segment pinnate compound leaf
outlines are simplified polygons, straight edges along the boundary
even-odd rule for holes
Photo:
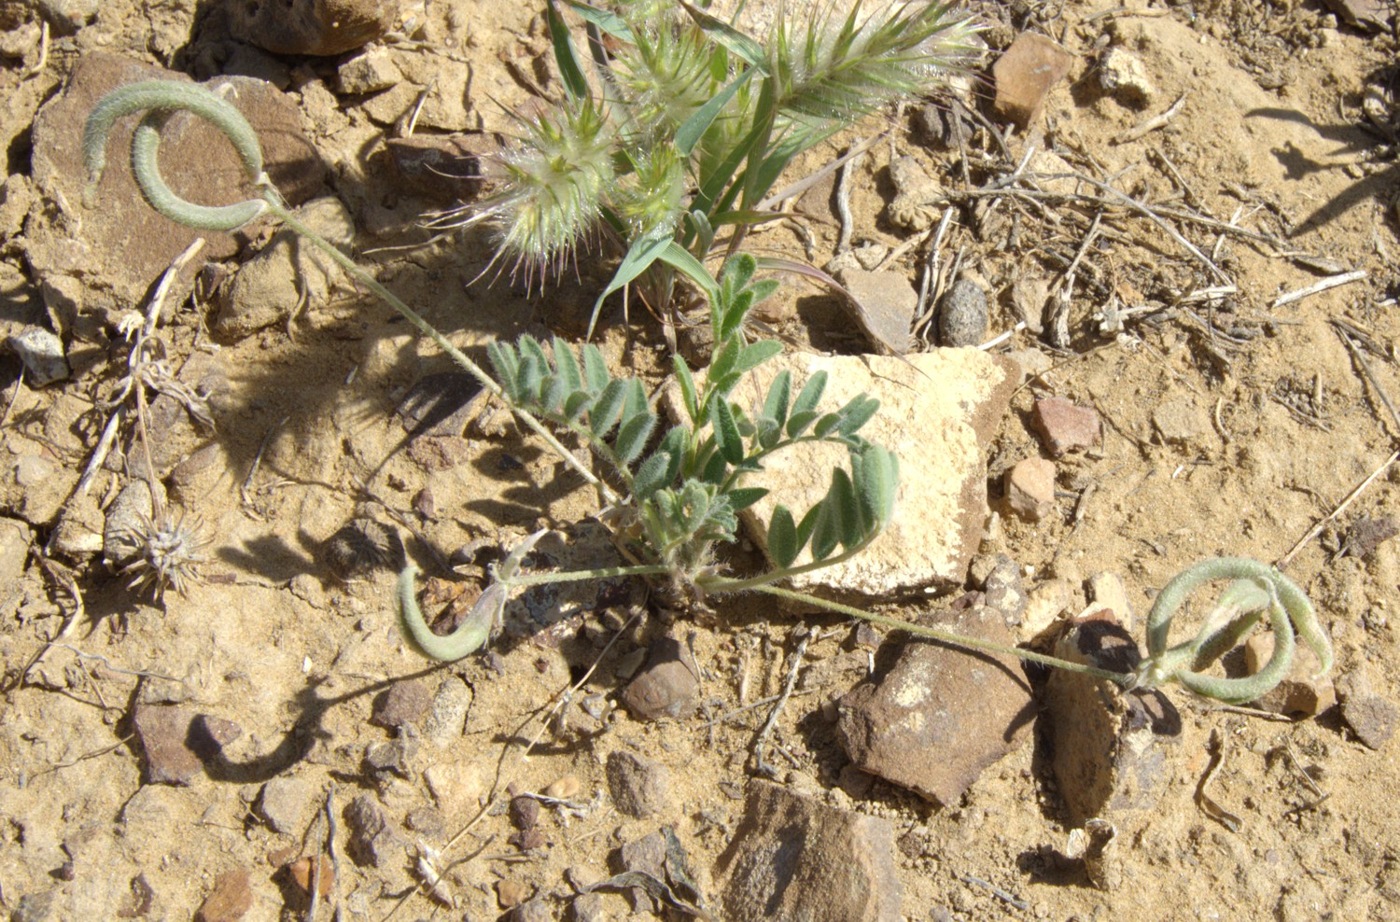
[[[781,568],[791,567],[801,550],[796,525],[792,515],[786,506],[779,504],[774,508],[768,529],[768,550],[775,564]]]

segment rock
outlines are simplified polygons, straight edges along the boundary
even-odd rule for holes
[[[203,767],[203,763],[218,756],[222,746],[242,736],[242,729],[231,721],[197,714],[183,707],[143,702],[136,704],[133,715],[133,727],[146,759],[146,782],[152,784],[186,785]]]
[[[903,272],[843,269],[836,273],[836,278],[849,294],[848,302],[859,325],[877,350],[898,355],[906,354],[910,345],[912,327],[918,304],[918,293]]]
[[[1133,619],[1133,613],[1123,581],[1116,573],[1104,571],[1091,575],[1088,580],[1088,595],[1093,604],[1099,607],[1108,609],[1114,613],[1119,623],[1127,630],[1131,630]]]
[[[1365,672],[1354,670],[1338,679],[1336,690],[1341,707],[1342,718],[1352,729],[1363,744],[1373,750],[1380,750],[1394,734],[1400,722],[1400,710],[1389,700],[1374,692],[1370,678]]]
[[[399,838],[390,825],[386,813],[371,794],[360,794],[345,807],[344,814],[350,833],[346,850],[357,865],[384,868],[403,855],[403,849]]]
[[[392,29],[398,17],[399,7],[397,0],[283,0],[276,3],[237,3],[229,5],[231,30],[235,36],[276,54],[331,56],[354,50],[382,37]]]
[[[517,878],[506,878],[497,882],[496,886],[498,903],[500,908],[509,910],[520,905],[532,895],[534,887],[529,883]]]
[[[862,553],[840,564],[793,577],[792,587],[806,592],[821,586],[870,597],[934,586],[957,587],[965,581],[968,562],[978,548],[989,513],[986,492],[986,445],[996,431],[1016,383],[1012,366],[995,357],[974,349],[941,349],[900,358],[876,356],[852,357],[789,353],[762,365],[754,375],[755,392],[762,393],[779,370],[791,370],[795,389],[820,369],[829,375],[822,407],[836,408],[863,392],[881,401],[880,410],[859,434],[891,450],[899,460],[899,487],[892,521]],[[745,479],[745,486],[768,486],[772,491],[742,515],[756,543],[766,548],[767,526],[776,502],[804,511],[826,496],[833,466],[847,466],[848,449],[838,445],[808,445],[802,451],[780,452],[765,461],[765,471]],[[805,549],[796,562],[800,565],[811,560]]]
[[[195,913],[195,922],[234,922],[242,917],[252,908],[253,898],[250,873],[245,868],[234,868],[220,874],[215,880],[214,887]]]
[[[1055,483],[1056,469],[1054,463],[1047,459],[1035,457],[1020,461],[1007,472],[1005,479],[1006,501],[1011,512],[1030,522],[1039,522],[1055,508]]]
[[[890,178],[896,193],[886,209],[890,220],[894,225],[916,233],[924,231],[931,227],[941,214],[941,207],[937,202],[942,192],[941,187],[925,170],[916,158],[908,155],[894,159],[889,166]]]
[[[1042,444],[1053,457],[1058,458],[1068,453],[1082,451],[1099,444],[1102,438],[1102,422],[1097,411],[1090,407],[1079,406],[1062,397],[1048,397],[1035,401],[1032,412],[1032,425],[1041,439]]]
[[[535,797],[521,795],[514,797],[510,801],[508,811],[512,823],[517,829],[526,830],[533,828],[538,822],[540,811],[539,801]]]
[[[1100,86],[1120,103],[1139,110],[1150,104],[1156,96],[1156,88],[1152,82],[1142,61],[1137,55],[1123,47],[1112,47],[1104,54],[1099,63],[1098,72]]]
[[[622,701],[633,715],[644,720],[657,720],[664,716],[678,719],[688,716],[695,708],[699,692],[699,682],[683,644],[675,638],[663,637],[652,643],[646,666],[631,680],[622,694]]]
[[[772,920],[821,920],[825,922],[900,922],[903,892],[895,862],[894,829],[887,820],[837,809],[763,781],[750,783],[744,816],[717,865],[717,874],[723,878],[720,900],[726,922],[768,922]]]
[[[127,483],[108,507],[103,528],[102,550],[105,563],[114,570],[120,570],[145,552],[146,545],[145,536],[149,534],[154,516],[154,502],[151,487],[146,479],[138,477]],[[156,480],[156,491],[164,508],[166,500],[164,487]]]
[[[993,66],[992,71],[996,87],[994,110],[998,117],[1011,121],[1024,130],[1039,119],[1048,92],[1071,71],[1075,56],[1047,37],[1031,33],[1021,33]]]
[[[618,852],[623,870],[644,873],[660,880],[666,880],[665,866],[667,855],[667,845],[665,836],[658,830],[639,839],[624,843]]]
[[[32,168],[37,198],[26,225],[26,255],[34,277],[43,279],[44,298],[64,340],[101,341],[123,313],[146,301],[151,285],[195,238],[206,238],[201,260],[219,260],[235,256],[241,247],[239,236],[185,228],[156,213],[143,199],[130,175],[129,141],[138,115],[122,120],[109,137],[106,167],[93,209],[81,206],[87,178],[81,155],[83,126],[95,103],[111,89],[140,80],[165,79],[189,82],[185,75],[104,53],[80,53],[63,91],[46,104],[34,118]],[[296,103],[269,84],[245,77],[219,77],[203,85],[216,90],[225,87],[261,138],[266,170],[290,204],[303,202],[322,186],[326,168],[302,130],[301,114]],[[253,194],[236,153],[218,131],[202,119],[179,112],[162,129],[161,160],[167,182],[180,195],[215,205],[245,200]],[[202,261],[194,260],[171,293],[169,302],[177,305],[188,292]]]
[[[1365,559],[1369,558],[1380,544],[1400,534],[1400,524],[1393,515],[1382,515],[1377,517],[1359,516],[1346,531],[1343,547],[1339,554]]]
[[[445,136],[425,135],[385,139],[395,177],[406,191],[427,197],[444,204],[475,200],[483,192],[486,179],[493,173],[491,157],[499,153],[500,144],[483,133]]]
[[[1343,18],[1347,24],[1369,32],[1387,31],[1390,27],[1390,21],[1394,14],[1394,5],[1386,0],[1325,0],[1327,6]]]
[[[329,856],[319,855],[319,873],[314,865],[312,857],[304,857],[287,865],[287,872],[302,894],[310,895],[314,880],[319,897],[328,898],[334,891],[335,878],[333,861]],[[319,878],[315,877],[318,872]]]
[[[1212,423],[1206,410],[1184,398],[1174,398],[1164,402],[1152,412],[1152,423],[1162,443],[1187,449],[1202,448],[1206,434],[1212,432]]]
[[[33,532],[25,522],[15,519],[0,517],[0,586],[15,586],[24,573],[30,546],[33,540]]]
[[[1331,678],[1320,674],[1320,664],[1312,650],[1301,643],[1296,649],[1288,676],[1277,686],[1253,704],[1259,709],[1301,720],[1314,717],[1337,703],[1337,695]],[[1274,636],[1270,633],[1253,633],[1244,644],[1245,672],[1251,675],[1258,673],[1268,662],[1274,651]]]
[[[605,771],[610,794],[617,809],[625,815],[637,818],[670,812],[673,805],[671,792],[672,784],[671,772],[666,766],[629,752],[619,750],[608,754]]]
[[[257,812],[275,832],[285,835],[300,836],[306,832],[307,824],[319,806],[319,793],[315,786],[305,779],[293,777],[277,777],[265,783],[260,792],[256,807]]]
[[[425,683],[418,679],[398,680],[375,698],[369,723],[385,728],[394,729],[404,725],[417,724],[428,712],[434,701]]]
[[[556,799],[567,800],[577,795],[582,789],[582,783],[576,775],[566,774],[550,784],[542,792],[545,796]]]
[[[368,94],[390,88],[403,80],[403,74],[395,64],[391,53],[383,48],[372,48],[341,63],[336,72],[337,88],[340,93],[352,95]]]
[[[52,889],[26,894],[19,899],[18,904],[10,916],[11,922],[46,922],[51,916],[58,892],[56,889]]]
[[[536,897],[516,906],[514,912],[510,916],[510,922],[556,922],[556,916],[549,904],[543,897]]]
[[[939,343],[946,347],[976,347],[987,338],[988,322],[988,307],[986,294],[981,285],[969,278],[959,278],[940,299],[938,315]]]
[[[43,387],[56,381],[66,380],[71,372],[61,339],[53,333],[40,327],[30,326],[7,338],[6,344],[20,359],[24,366],[26,384],[36,388]]]
[[[1013,281],[1011,288],[1011,300],[1021,320],[1025,322],[1028,330],[1038,336],[1043,332],[1045,314],[1050,297],[1050,282],[1046,277],[1035,275],[1021,275]]]
[[[213,331],[224,340],[239,340],[258,330],[287,320],[294,310],[312,311],[325,304],[342,271],[316,249],[303,241],[289,228],[277,232],[267,246],[242,266],[219,294],[220,308]],[[348,211],[338,198],[328,196],[309,202],[294,211],[294,215],[314,231],[342,248],[348,248],[354,237],[353,222]]]
[[[1110,811],[1154,809],[1171,776],[1181,732],[1181,717],[1167,697],[1157,690],[1124,693],[1116,683],[1062,670],[1052,670],[1045,686],[1044,701],[1051,739],[1051,764],[1072,826],[1082,826],[1091,819],[1107,817]],[[1135,642],[1109,612],[1097,612],[1075,622],[1056,645],[1056,655],[1072,661],[1088,663],[1117,672],[1130,672],[1138,666],[1140,655]]]
[[[957,649],[914,639],[901,648],[892,666],[858,685],[839,702],[837,738],[857,768],[952,807],[984,769],[1018,747],[1025,738],[1035,708],[1018,659]],[[1001,614],[983,605],[940,618],[940,626],[977,638],[1010,645],[1015,641]]]
[[[447,675],[437,689],[424,724],[423,735],[440,748],[444,748],[461,738],[465,729],[466,719],[474,698],[473,690],[463,679],[454,675]]]
[[[984,591],[984,604],[1001,613],[1008,625],[1017,625],[1022,622],[1028,606],[1029,600],[1021,575],[1021,568],[1013,559],[1003,554],[997,554],[992,560],[992,565],[980,582]]]

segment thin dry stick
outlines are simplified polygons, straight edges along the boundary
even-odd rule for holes
[[[792,663],[779,696],[763,726],[758,733],[753,744],[754,766],[755,773],[771,778],[777,777],[777,770],[765,761],[763,752],[767,739],[776,725],[778,717],[793,692],[806,650],[811,638],[811,631],[800,625],[796,630],[800,632],[799,642],[792,656]]]
[[[1156,116],[1150,118],[1113,139],[1114,144],[1127,143],[1138,139],[1155,130],[1162,128],[1178,115],[1182,109],[1188,95],[1183,93],[1167,110]]]
[[[1372,370],[1362,351],[1345,328],[1344,323],[1333,321],[1334,326],[1347,346],[1380,400],[1390,414],[1393,422],[1396,426],[1396,434],[1400,436],[1400,414]]]
[[[55,645],[69,638],[76,626],[85,616],[85,604],[76,580],[68,569],[42,555],[37,558],[43,570],[69,594],[73,602],[73,609],[61,627],[59,632],[43,646],[21,673],[19,684],[27,681],[30,671],[37,666]]]
[[[1351,492],[1330,514],[1315,525],[1285,554],[1276,561],[1274,565],[1280,571],[1284,570],[1302,548],[1321,533],[1330,523],[1334,521],[1351,505],[1353,501],[1390,468],[1400,457],[1400,451],[1395,451],[1375,470],[1356,487]]]
[[[1271,304],[1271,308],[1277,308],[1298,302],[1308,297],[1346,284],[1365,279],[1368,273],[1364,270],[1355,270],[1321,279],[1312,285],[1286,293],[1275,299]]]
[[[838,255],[850,250],[852,240],[854,221],[850,204],[850,187],[852,180],[851,175],[863,158],[863,152],[845,161],[839,171],[836,186],[836,207],[840,223],[840,227],[836,249]]]

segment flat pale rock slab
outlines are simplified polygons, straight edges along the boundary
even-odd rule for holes
[[[893,519],[873,544],[847,562],[799,576],[791,582],[799,591],[825,587],[870,598],[922,587],[962,585],[988,516],[986,481],[986,445],[999,425],[1017,381],[1011,364],[976,349],[939,349],[904,357],[783,355],[763,365],[733,394],[735,401],[760,403],[772,379],[783,369],[791,370],[793,394],[817,371],[826,370],[829,379],[820,408],[833,411],[863,392],[880,400],[880,410],[859,434],[893,452],[899,460],[900,482]],[[798,519],[825,496],[834,466],[849,467],[849,450],[836,444],[807,444],[780,451],[766,459],[764,472],[746,479],[745,486],[768,486],[772,492],[747,511],[746,521],[757,543],[766,549],[768,523],[777,502],[788,506]],[[796,563],[807,563],[811,556],[805,549]]]
[[[1035,708],[1028,683],[1016,658],[962,650],[918,640],[904,644],[891,668],[855,688],[841,700],[837,729],[838,739],[856,767],[946,806],[955,805],[984,769],[1019,747],[1030,727]],[[1001,612],[986,606],[962,611],[941,625],[963,634],[1008,645],[1015,642]]]
[[[731,922],[898,922],[901,918],[902,889],[895,865],[894,829],[887,820],[835,808],[767,782],[755,781],[750,785],[744,816],[729,846],[719,859],[716,872],[723,877],[722,917]]]

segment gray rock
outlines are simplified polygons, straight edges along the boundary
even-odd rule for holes
[[[946,805],[953,806],[984,769],[1018,747],[1025,738],[1034,710],[1030,689],[1017,658],[960,650],[923,641],[910,641],[899,652],[891,668],[862,683],[841,699],[837,724],[838,739],[856,767]],[[980,605],[952,615],[943,622],[949,629],[977,638],[1008,644],[1015,642],[1002,614]]]
[[[1156,95],[1156,89],[1141,58],[1123,47],[1112,47],[1099,60],[1098,72],[1099,82],[1103,89],[1124,105],[1140,110],[1150,104]]]
[[[931,227],[941,214],[941,207],[937,202],[942,193],[941,187],[924,169],[917,159],[911,156],[903,156],[892,161],[889,168],[890,177],[895,189],[895,195],[887,207],[887,212],[892,223],[911,232],[921,232]]]
[[[985,290],[976,282],[967,278],[957,279],[939,301],[938,324],[939,343],[945,347],[974,347],[979,345],[987,338],[988,324],[988,304]]]
[[[404,853],[401,840],[391,826],[385,812],[372,795],[362,793],[346,806],[344,815],[350,834],[347,850],[353,860],[360,866],[386,867]]]
[[[51,917],[58,890],[52,889],[33,893],[26,894],[19,899],[18,904],[10,916],[11,922],[45,922]]]
[[[1092,818],[1108,818],[1112,811],[1153,809],[1170,780],[1181,733],[1181,717],[1167,697],[1157,690],[1125,693],[1116,683],[1062,670],[1052,670],[1044,691],[1044,701],[1051,734],[1052,767],[1072,826],[1082,826]],[[1133,671],[1141,659],[1135,641],[1106,610],[1078,619],[1056,645],[1056,655],[1072,661],[1088,663],[1117,672]]]
[[[473,702],[474,694],[471,686],[458,676],[448,674],[439,686],[433,700],[424,725],[423,735],[441,749],[460,739],[464,732],[467,716]]]
[[[665,879],[665,866],[667,854],[667,845],[665,836],[657,830],[641,838],[623,844],[618,852],[623,870],[644,873],[661,880]]]
[[[670,770],[664,765],[625,751],[614,751],[607,758],[605,771],[610,794],[617,809],[623,814],[638,818],[668,812],[672,805],[672,780]]]
[[[433,701],[426,684],[420,679],[398,680],[374,699],[370,723],[385,728],[394,729],[407,724],[416,724],[428,713]]]
[[[918,294],[906,276],[902,272],[881,271],[877,272],[860,269],[844,269],[836,273],[836,278],[849,294],[854,318],[878,351],[902,355],[908,351],[911,339],[911,332],[918,303]]]
[[[545,899],[537,897],[515,907],[509,917],[512,922],[555,922],[556,916]]]
[[[333,56],[357,49],[384,36],[395,25],[399,10],[398,0],[287,0],[277,3],[230,3],[232,30],[235,36],[276,54]]]
[[[307,824],[319,805],[319,793],[314,785],[302,778],[290,777],[277,777],[265,783],[260,792],[256,807],[257,813],[276,832],[286,835],[302,835],[306,830]]]
[[[902,888],[896,868],[893,826],[886,820],[834,808],[761,780],[750,783],[745,814],[730,844],[720,858],[716,870],[723,879],[721,901],[726,922],[808,922],[898,922],[901,918]]]
[[[61,338],[48,330],[31,326],[7,338],[7,345],[20,359],[25,368],[25,379],[27,384],[36,388],[67,379],[71,372]]]
[[[662,717],[681,718],[689,715],[695,708],[699,691],[699,682],[683,644],[675,638],[663,637],[653,642],[644,668],[635,676],[622,693],[622,701],[633,715],[644,720],[655,720]]]
[[[1365,672],[1353,670],[1340,678],[1336,684],[1336,692],[1341,708],[1342,717],[1365,746],[1374,750],[1380,750],[1394,734],[1400,723],[1400,711],[1393,702],[1374,692],[1370,678]]]
[[[863,392],[879,400],[882,407],[859,434],[890,449],[899,458],[900,480],[893,519],[871,546],[847,562],[794,577],[793,588],[808,591],[821,587],[869,597],[936,586],[960,586],[965,580],[969,561],[978,548],[989,512],[986,489],[986,446],[996,432],[1016,384],[1013,367],[998,358],[972,349],[942,349],[905,357],[785,355],[766,363],[754,374],[755,390],[761,394],[778,371],[789,369],[798,388],[816,371],[825,370],[829,377],[822,406],[836,408]],[[756,543],[766,548],[767,526],[776,502],[794,509],[807,509],[827,495],[833,467],[847,465],[848,449],[837,445],[808,445],[802,451],[782,452],[766,460],[764,471],[747,479],[746,485],[769,487],[771,492],[742,515]],[[807,563],[811,556],[805,550],[796,563]]]

